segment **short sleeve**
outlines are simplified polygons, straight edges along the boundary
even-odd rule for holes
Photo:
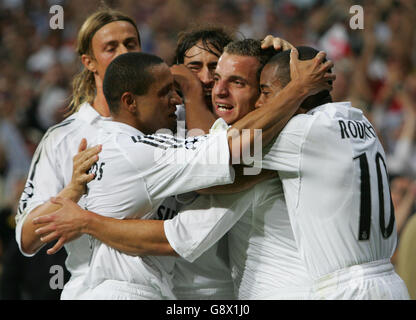
[[[16,216],[16,224],[15,235],[20,251],[26,256],[34,256],[32,255],[28,255],[21,250],[21,234],[23,225],[28,214],[35,208],[49,200],[51,197],[56,195],[64,186],[63,178],[59,173],[60,171],[57,167],[57,162],[55,158],[56,150],[51,146],[52,142],[49,137],[45,137],[38,146],[32,160],[24,190],[19,201],[18,210]]]
[[[136,146],[130,144],[125,150],[130,161],[137,169],[140,172],[152,201],[161,200],[169,196],[219,185],[232,183],[234,179],[234,172],[229,163],[229,150],[226,130],[221,132],[204,136],[193,137],[183,140],[176,139],[172,136],[164,135],[157,135],[133,137],[136,142]]]
[[[180,256],[189,261],[192,262],[196,259],[224,236],[244,214],[250,206],[252,202],[252,190],[245,191],[247,192],[220,196],[214,195],[201,195],[190,205],[179,212],[179,214],[172,219],[164,221],[164,230],[167,238],[171,246]]]
[[[297,173],[299,169],[301,152],[302,145],[305,139],[305,134],[307,130],[308,124],[305,120],[306,115],[298,115],[291,119],[282,131],[277,137],[264,151],[264,156],[260,166],[265,169],[278,171],[282,173]]]

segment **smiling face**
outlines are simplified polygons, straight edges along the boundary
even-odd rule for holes
[[[83,61],[87,68],[96,74],[100,79],[104,79],[104,75],[107,68],[111,61],[121,54],[129,52],[140,52],[141,50],[137,33],[135,27],[130,23],[126,21],[115,21],[105,25],[96,32],[92,39],[92,47],[93,57],[83,54]]]
[[[150,86],[147,93],[142,96],[135,95],[134,97],[137,107],[136,115],[139,130],[146,134],[150,134],[155,132],[160,129],[165,128],[174,131],[176,127],[176,117],[175,113],[176,109],[176,105],[183,103],[174,88],[173,77],[168,66],[164,63],[153,67],[149,70],[154,78],[153,82]]]
[[[259,84],[257,78],[257,72],[260,67],[259,61],[254,57],[234,55],[234,54],[223,53],[218,62],[214,78],[214,87],[212,91],[212,102],[215,114],[219,117],[223,118],[228,124],[232,124],[254,109],[255,103],[259,95]]]
[[[214,84],[214,75],[218,60],[221,53],[211,46],[208,48],[204,47],[202,41],[200,41],[185,52],[184,61],[184,65],[197,75],[202,84],[205,96],[211,96],[212,89]],[[216,55],[208,51],[210,50],[218,55]]]

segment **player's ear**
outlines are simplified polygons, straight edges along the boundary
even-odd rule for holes
[[[128,112],[132,114],[136,114],[137,110],[137,102],[135,98],[134,94],[133,94],[129,92],[126,92],[122,94],[121,101],[122,107],[126,108]]]
[[[97,69],[96,60],[91,57],[90,55],[84,54],[81,57],[82,64],[83,64],[85,68],[86,68],[90,71],[94,73],[96,73]]]

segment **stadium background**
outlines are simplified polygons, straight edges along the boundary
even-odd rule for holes
[[[392,260],[401,273],[398,263],[409,264],[416,259],[416,233],[415,222],[410,226],[410,219],[415,220],[416,176],[416,40],[416,4],[414,0],[340,1],[310,0],[218,0],[212,1],[190,0],[105,1],[111,7],[116,8],[131,15],[138,24],[143,51],[157,54],[170,63],[174,52],[178,33],[195,23],[220,23],[234,31],[239,38],[263,38],[267,33],[283,38],[295,45],[309,45],[325,51],[335,63],[336,80],[332,94],[335,101],[351,100],[354,106],[362,109],[375,126],[386,150],[399,237],[406,231],[406,238],[413,238],[412,254],[405,248],[399,260],[400,246]],[[80,63],[74,51],[74,44],[78,30],[85,18],[100,6],[101,0],[0,0],[0,299],[56,299],[60,292],[49,288],[50,265],[64,265],[65,253],[63,249],[56,256],[47,256],[44,250],[34,258],[24,258],[18,251],[14,238],[14,216],[16,205],[23,188],[32,155],[43,134],[49,126],[61,121],[71,93],[71,79],[80,69]],[[64,30],[51,30],[49,23],[52,15],[49,10],[56,3],[64,8]],[[350,29],[350,7],[357,4],[364,8],[364,29]],[[416,300],[416,289],[412,287],[411,297]],[[407,279],[409,288],[415,284]]]

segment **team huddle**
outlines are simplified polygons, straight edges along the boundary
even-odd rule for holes
[[[68,254],[66,266],[71,275],[62,292],[61,299],[124,299],[147,300],[174,299],[309,299],[409,299],[407,288],[389,260],[396,249],[397,236],[384,151],[371,124],[362,113],[348,102],[333,102],[330,93],[335,76],[331,71],[333,64],[324,54],[310,47],[295,47],[284,40],[268,36],[261,41],[252,39],[236,40],[220,27],[199,28],[183,32],[179,38],[173,67],[155,55],[141,52],[139,31],[134,21],[121,12],[106,9],[98,11],[86,19],[78,34],[77,50],[84,68],[74,79],[73,99],[66,119],[48,130],[35,152],[16,218],[16,239],[22,254],[33,257],[46,242],[57,241],[47,253],[54,254],[64,246]],[[253,150],[260,158],[250,156]]]

